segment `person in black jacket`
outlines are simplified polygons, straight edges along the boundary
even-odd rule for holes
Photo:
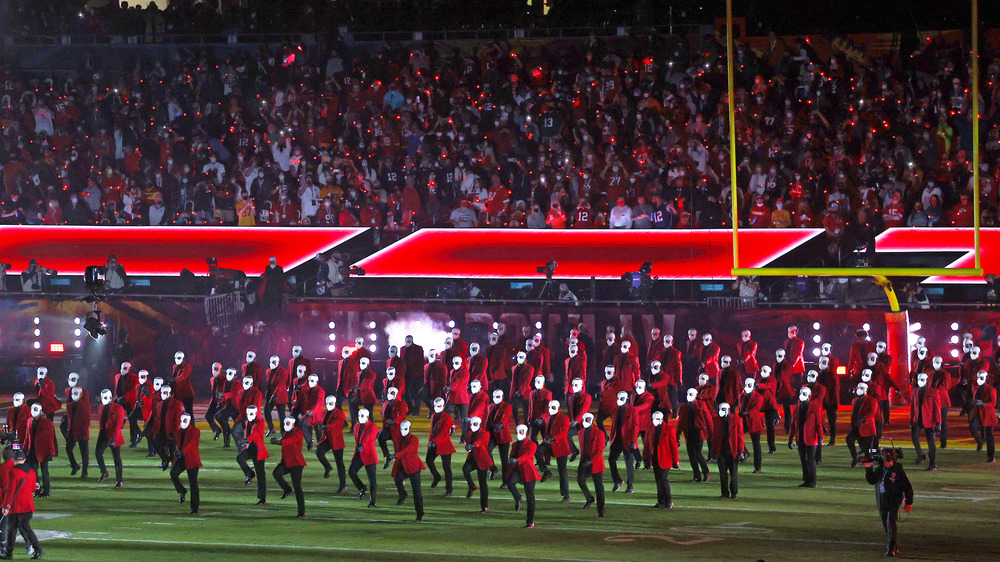
[[[866,478],[869,483],[876,486],[876,501],[880,516],[886,534],[887,546],[886,556],[895,557],[899,552],[897,540],[897,526],[899,506],[905,502],[905,510],[908,514],[912,510],[913,498],[913,490],[900,461],[902,454],[901,448],[883,448],[880,455],[870,464],[866,464]]]

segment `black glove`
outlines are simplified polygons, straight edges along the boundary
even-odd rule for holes
[[[427,444],[428,449],[436,449],[436,443],[432,441]]]
[[[451,387],[449,386],[445,386],[443,390],[443,394],[449,394],[451,391]]]
[[[293,390],[296,391],[296,392],[301,390],[301,385],[297,384],[292,386]]]
[[[638,454],[639,450],[637,445],[633,444],[632,446],[631,444],[630,451],[634,454]]]
[[[593,395],[593,400],[596,401],[600,401],[601,397],[602,397],[602,393],[598,392]]]
[[[519,461],[519,459],[515,457],[509,459],[508,464],[513,465],[517,465]]]
[[[536,428],[540,428],[544,427],[544,420],[539,418],[533,420],[533,424]]]
[[[787,445],[790,450],[794,448],[793,445],[793,441],[791,440],[789,440],[787,444]]]
[[[547,437],[542,441],[546,444],[551,444],[554,440],[555,439],[551,437]]]
[[[394,425],[396,423],[395,420],[391,419],[387,419],[389,420],[386,420],[385,425],[388,426]]]
[[[499,433],[503,428],[503,424],[501,423],[498,423],[494,424],[493,429],[495,433]]]
[[[584,468],[589,468],[593,465],[591,461],[587,459],[582,459],[581,462],[580,466]]]
[[[979,407],[983,407],[985,406],[985,402],[981,400],[976,400],[975,404]]]
[[[178,459],[182,459],[184,455],[182,450],[179,449],[174,451],[173,456]]]
[[[941,424],[937,424],[933,429],[935,433],[940,433],[942,429],[942,425]]]
[[[570,425],[570,428],[575,429],[578,427],[578,423],[577,421],[573,421]]]
[[[309,411],[307,412],[306,413],[306,417],[311,418],[312,418],[314,414],[313,411]]]
[[[272,437],[270,440],[270,443],[274,445],[280,445],[281,443],[281,439],[276,437]]]
[[[465,450],[469,452],[473,451],[474,447],[474,445],[470,443],[465,445]]]
[[[362,453],[364,449],[364,446],[362,445],[358,445],[356,448],[357,452]]]

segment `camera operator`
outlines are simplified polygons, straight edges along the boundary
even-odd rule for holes
[[[31,259],[29,262],[29,267],[21,273],[22,292],[41,292],[47,285],[47,276],[57,275],[58,271],[39,266],[37,259]]]
[[[866,481],[876,486],[876,500],[879,513],[886,535],[887,545],[886,557],[895,557],[899,551],[897,541],[897,524],[899,507],[905,501],[905,510],[908,514],[912,510],[913,498],[913,490],[900,461],[902,457],[902,449],[894,448],[882,448],[880,452],[875,454],[875,458],[869,463],[865,463],[866,471]]]
[[[0,263],[0,292],[5,292],[6,290],[7,270],[11,269],[12,265],[9,263]]]
[[[108,258],[106,265],[104,266],[105,274],[105,287],[112,292],[122,291],[128,284],[128,280],[127,275],[123,267],[118,261],[115,255],[111,254]]]

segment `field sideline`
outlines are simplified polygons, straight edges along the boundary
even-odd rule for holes
[[[777,455],[764,455],[763,474],[751,474],[752,463],[741,465],[739,500],[722,499],[714,465],[710,483],[692,484],[689,464],[671,472],[674,510],[654,510],[655,488],[651,470],[637,470],[635,495],[608,492],[607,520],[597,520],[595,509],[582,510],[583,496],[576,484],[574,464],[570,466],[571,504],[560,503],[557,477],[537,486],[536,529],[523,529],[524,514],[515,512],[510,492],[498,489],[500,478],[491,482],[489,514],[479,514],[478,496],[465,500],[466,486],[460,471],[466,455],[462,448],[452,457],[456,496],[443,499],[443,484],[431,490],[429,472],[422,473],[426,520],[415,524],[412,498],[400,507],[388,470],[379,470],[378,509],[368,509],[348,480],[348,494],[336,495],[336,469],[327,481],[314,454],[306,452],[305,488],[307,519],[296,520],[294,497],[279,501],[280,490],[269,473],[280,457],[280,447],[268,444],[268,505],[256,506],[255,485],[246,487],[235,461],[235,449],[223,450],[202,421],[201,515],[190,517],[188,504],[180,505],[167,473],[157,469],[158,459],[144,459],[145,448],[123,449],[125,488],[112,489],[113,479],[101,485],[92,450],[89,480],[71,477],[61,435],[59,456],[50,463],[52,496],[36,500],[35,528],[47,558],[60,560],[161,559],[167,557],[248,559],[274,555],[302,559],[471,559],[647,560],[655,556],[672,559],[796,559],[837,560],[880,557],[886,547],[875,507],[873,487],[865,482],[863,468],[851,469],[843,441],[849,412],[841,409],[837,446],[825,450],[817,489],[798,488],[801,474],[797,455],[788,449],[779,429]],[[939,471],[931,473],[914,466],[908,428],[904,427],[906,410],[897,409],[889,433],[905,451],[904,463],[917,494],[912,514],[901,516],[900,543],[903,557],[957,560],[995,560],[1000,519],[1000,464],[985,465],[985,453],[976,453],[963,420],[952,414],[950,448],[938,452]],[[429,424],[423,415],[411,419],[423,451]],[[353,441],[349,438],[345,461],[349,465]],[[24,548],[17,546],[14,558],[24,558]],[[196,406],[196,417],[203,416],[204,404]]]

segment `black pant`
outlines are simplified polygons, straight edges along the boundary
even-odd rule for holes
[[[58,456],[58,442],[54,435],[53,437],[53,444],[55,451],[55,455],[53,456]],[[44,414],[50,421],[54,421],[55,412],[48,414]],[[66,421],[65,415],[60,425]]]
[[[475,485],[472,478],[472,473],[476,471],[478,478],[479,485],[480,505],[481,509],[486,509],[488,506],[488,469],[479,469],[473,456],[470,454],[463,466],[463,473],[470,490],[474,489]]]
[[[780,402],[782,406],[783,416],[783,424],[786,436],[790,433],[791,420],[791,405],[795,402],[795,398],[788,398],[786,399],[782,399]]]
[[[679,409],[679,404],[677,392],[677,385],[668,385],[667,390],[668,397],[671,410],[671,417],[676,417]],[[661,403],[661,410],[663,405]]]
[[[810,486],[815,486],[817,477],[816,458],[817,445],[805,445],[798,443],[798,452],[802,469],[802,478],[804,483]]]
[[[209,425],[210,429],[216,434],[222,433],[222,427],[216,419],[216,416],[220,410],[220,404],[214,399],[210,404],[206,412],[205,418]]]
[[[390,427],[386,426],[381,429],[377,435],[377,441],[383,455],[387,459],[389,459],[390,455],[388,448],[388,442],[393,439]]]
[[[104,439],[98,439],[95,448],[95,453],[98,466],[103,476],[107,471],[104,459],[104,453],[108,446],[108,441]],[[123,475],[123,466],[121,456],[121,446],[111,446],[111,450],[116,473],[116,483],[122,481]]]
[[[888,425],[890,422],[890,404],[888,399],[884,399],[879,401],[879,407],[882,413],[883,423]]]
[[[615,484],[620,484],[622,480],[619,474],[617,463],[620,456],[624,455],[627,483],[627,487],[632,487],[634,482],[634,455],[631,448],[627,449],[623,446],[621,439],[614,439],[611,444],[609,452],[609,460],[611,473]]]
[[[491,439],[490,444],[490,452],[491,456],[494,448],[497,448],[500,460],[500,469],[502,473],[506,474],[509,461],[509,454],[510,444],[505,444],[497,445],[494,439]]]
[[[216,415],[216,420],[221,428],[224,440],[224,444],[228,447],[230,445],[232,429],[230,425],[229,421],[238,417],[238,414],[234,406],[228,405],[219,410],[219,411]]]
[[[139,427],[139,420],[142,419],[143,414],[141,406],[137,404],[129,414],[128,416],[130,443],[135,444],[140,440],[143,434]]]
[[[852,459],[853,460],[858,458],[857,444],[860,441],[861,448],[865,454],[874,447],[874,436],[865,437],[861,437],[857,428],[852,428],[848,433],[846,437],[846,443]]]
[[[946,449],[948,437],[948,423],[947,419],[948,407],[941,407],[941,429],[939,437],[941,447]],[[898,514],[898,508],[897,511]]]
[[[984,427],[978,417],[973,417],[970,422],[970,431],[976,441],[978,446],[986,445],[987,451],[987,458],[991,459],[995,457],[995,448],[994,427]]]
[[[280,462],[274,469],[272,474],[281,489],[286,495],[289,491],[294,490],[298,510],[297,514],[301,516],[305,514],[305,507],[304,496],[301,483],[303,466],[286,467],[284,462]],[[285,474],[290,474],[292,483],[291,489],[284,478]]]
[[[511,399],[511,403],[514,420],[516,424],[529,424],[530,403],[521,395],[516,395]],[[523,418],[519,416],[518,411],[520,408],[523,412]]]
[[[536,481],[530,482],[523,482],[525,497],[527,501],[527,509],[526,524],[533,524],[535,511],[535,489]],[[506,481],[508,488],[515,500],[520,500],[521,496],[517,489],[517,484],[522,483],[522,479],[517,469],[511,471],[510,475]]]
[[[344,449],[333,450],[339,482],[339,488],[343,488],[346,486],[345,473],[345,467],[343,459]],[[331,450],[328,442],[326,440],[317,447],[316,454],[318,459],[326,471],[330,471],[332,468],[326,457],[326,453]]]
[[[179,478],[180,474],[186,471],[190,488],[190,505],[192,511],[198,511],[200,504],[200,492],[198,482],[198,477],[199,467],[185,469],[184,461],[181,459],[174,462],[170,472],[170,478],[178,494],[186,494],[188,491],[183,485]]]
[[[419,416],[421,403],[420,396],[420,390],[422,383],[420,380],[406,381],[404,397],[408,407],[408,412],[415,416]]]
[[[279,424],[282,424],[284,419],[286,416],[286,403],[275,404],[275,396],[271,396],[265,403],[264,412],[264,418],[270,431],[274,431],[274,427],[272,417],[273,412],[277,407],[279,418]]]
[[[899,505],[892,508],[884,508],[880,509],[880,518],[883,525],[886,536],[887,551],[894,550],[897,546],[897,525],[899,510]]]
[[[47,495],[50,491],[49,462],[48,460],[42,462],[38,462],[33,455],[29,455],[31,467],[36,473],[36,477],[40,477],[41,487],[41,492]]]
[[[34,513],[29,512],[27,513],[12,513],[7,516],[9,520],[7,528],[6,543],[6,552],[8,556],[12,553],[16,537],[18,531],[24,537],[26,542],[32,546],[36,553],[39,552],[40,546],[36,535],[31,527],[30,522]]]
[[[359,491],[367,489],[370,496],[370,503],[376,503],[377,486],[376,477],[376,464],[364,465],[359,455],[352,460],[348,473],[353,483]],[[367,488],[358,476],[358,473],[363,466],[367,474],[369,483]]]
[[[569,445],[571,454],[576,456],[579,452],[578,446],[575,441],[578,437],[578,429],[575,425],[571,425],[570,429],[568,430],[568,434],[567,438]]]
[[[248,477],[255,475],[257,483],[257,496],[260,501],[266,501],[266,485],[265,464],[265,460],[257,460],[257,449],[256,444],[252,444],[237,455],[237,462],[243,471],[245,476]],[[254,467],[252,471],[247,463],[251,460]]]
[[[761,471],[762,460],[761,432],[751,432],[750,435],[752,443],[753,455],[754,471]]]
[[[12,528],[16,531],[17,527],[11,523],[12,515],[9,515],[5,517],[0,517],[0,546],[0,551],[6,552],[6,543],[8,530]],[[26,544],[31,544],[28,538],[21,530],[21,536]]]
[[[656,483],[657,493],[657,504],[668,506],[672,503],[672,497],[669,479],[669,472],[671,467],[660,468],[655,461],[653,466]]]
[[[82,465],[84,473],[86,473],[89,466],[89,440],[84,440],[78,441],[71,439],[66,439],[66,452],[71,468],[75,470]],[[82,463],[77,463],[73,450],[74,446],[78,446]]]
[[[767,410],[764,410],[765,418],[765,428],[769,453],[773,453],[776,451],[775,440],[775,428],[777,424],[778,416],[777,410],[771,409]]]
[[[454,421],[459,423],[462,429],[462,436],[460,440],[464,444],[464,437],[467,433],[469,429],[468,424],[468,410],[469,404],[465,403],[466,404],[451,404],[449,408],[450,413],[453,417]]]
[[[172,458],[174,447],[175,447],[174,440],[169,438],[163,430],[153,439],[154,450],[159,456],[162,463],[166,463]]]
[[[693,471],[694,479],[699,481],[703,480],[703,477],[707,478],[710,472],[705,458],[703,452],[703,441],[698,433],[693,435],[688,434],[686,437],[686,447],[690,463]]]
[[[453,480],[451,464],[451,460],[452,454],[440,455],[444,476],[446,493],[448,494],[452,493],[453,487]],[[435,453],[435,449],[431,449],[426,452],[425,463],[433,478],[435,484],[442,478],[434,463],[435,459],[439,456]]]
[[[592,473],[590,467],[585,468],[578,468],[577,483],[588,501],[594,498],[590,493],[587,483],[588,478],[592,479],[594,484],[598,513],[601,515],[605,514],[605,491],[603,483],[603,472]]]
[[[421,475],[420,471],[407,475],[401,470],[397,472],[394,479],[400,498],[406,498],[406,493],[404,487],[404,482],[407,477],[410,481],[413,494],[415,511],[418,517],[422,517],[424,513],[421,486]]]
[[[920,434],[923,430],[927,442],[929,466],[936,466],[936,449],[934,432],[934,428],[922,428],[920,424],[911,424],[911,440],[914,446],[918,459],[924,455],[920,443]]]
[[[717,458],[722,497],[734,497],[738,495],[738,468],[739,464],[733,456],[723,451]]]
[[[186,398],[179,398],[184,408],[184,411],[193,417],[193,397]]]
[[[836,421],[837,423],[837,406],[832,406],[827,408],[826,412],[827,416],[827,423],[829,435],[828,445],[833,445],[835,441],[837,432]]]

